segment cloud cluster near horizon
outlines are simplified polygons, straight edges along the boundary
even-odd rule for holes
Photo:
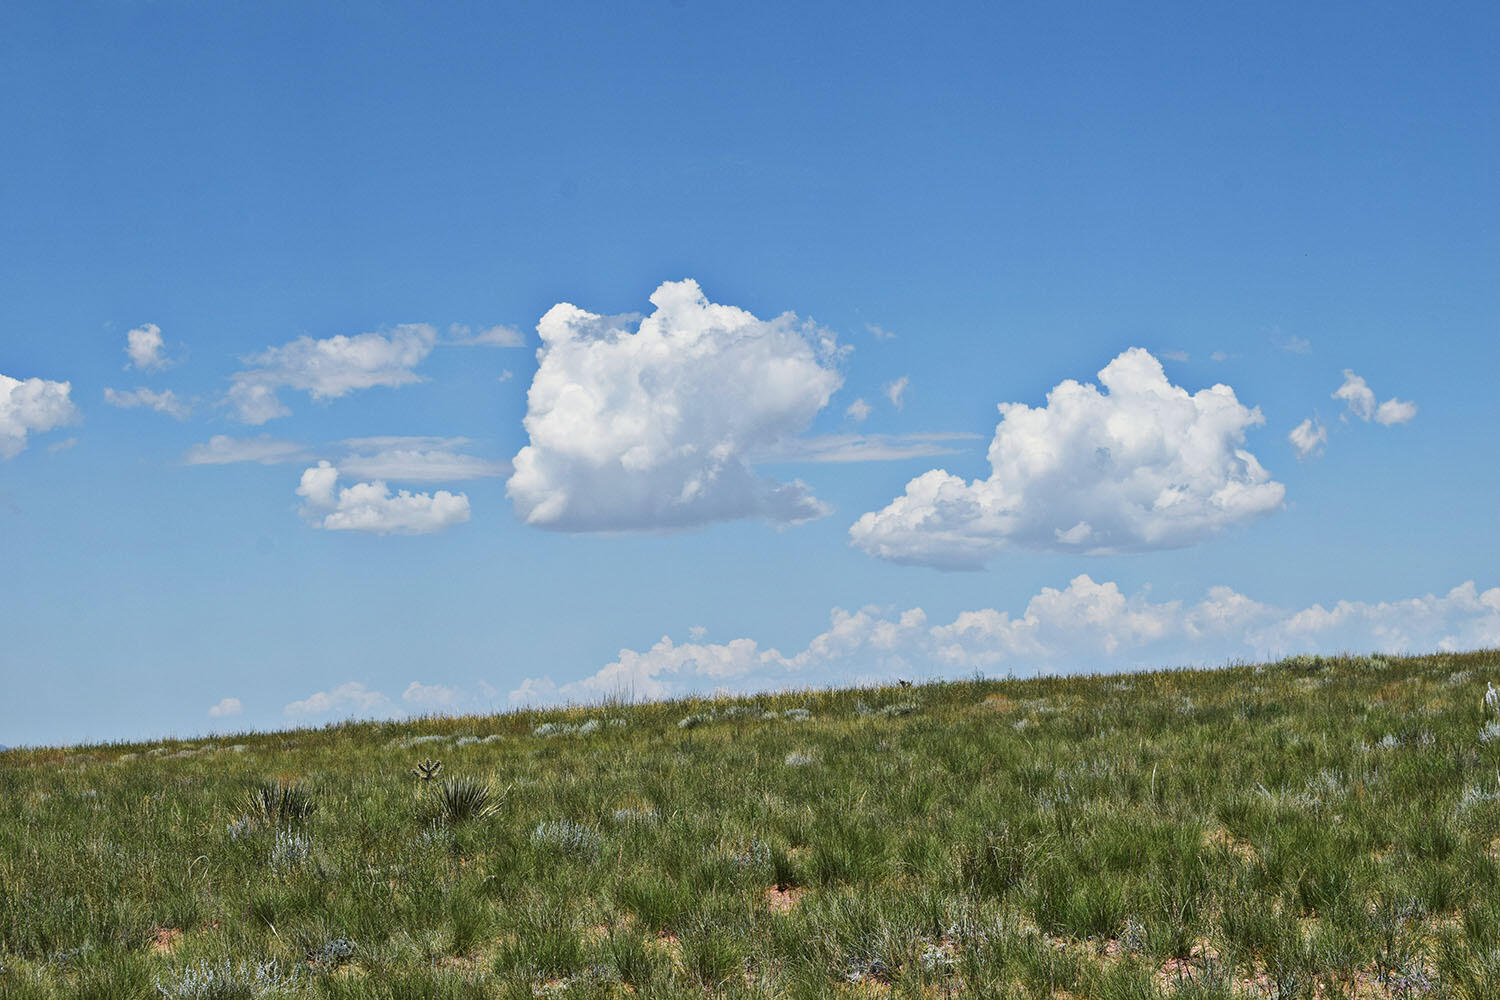
[[[519,516],[533,526],[564,531],[618,531],[675,529],[752,516],[790,524],[823,516],[830,509],[801,482],[779,482],[753,472],[751,457],[800,435],[843,382],[835,364],[841,351],[832,335],[788,313],[764,322],[743,309],[709,302],[695,281],[664,282],[649,298],[655,310],[631,329],[633,319],[598,315],[564,302],[552,307],[539,322],[539,366],[529,390],[524,425],[530,441],[515,457],[507,491]]]
[[[1500,586],[1482,591],[1470,580],[1443,593],[1387,602],[1340,601],[1291,610],[1258,601],[1225,586],[1213,587],[1196,601],[1153,600],[1148,588],[1127,595],[1116,583],[1079,575],[1062,588],[1041,588],[1017,615],[994,607],[965,611],[946,622],[933,623],[923,608],[832,610],[828,628],[790,655],[747,636],[710,644],[696,627],[686,643],[665,636],[646,650],[621,649],[616,659],[588,676],[558,684],[550,675],[528,677],[508,692],[512,707],[596,702],[606,699],[653,700],[700,694],[746,694],[791,688],[890,683],[897,678],[1116,671],[1270,658],[1303,653],[1457,651],[1500,645]],[[493,708],[498,691],[485,683],[474,693],[442,684],[412,681],[400,697],[404,706],[353,681],[287,705],[284,713],[296,718],[476,711]]]
[[[1132,347],[1098,373],[1102,389],[1068,379],[1048,392],[1046,406],[999,403],[1001,417],[989,449],[990,476],[970,482],[937,468],[909,481],[904,494],[882,509],[862,515],[850,530],[851,543],[880,559],[947,569],[976,569],[1010,546],[1098,555],[1186,547],[1281,507],[1285,491],[1244,446],[1246,431],[1264,422],[1259,409],[1241,405],[1231,387],[1220,383],[1193,394],[1169,382],[1159,361],[1146,350]]]
[[[675,642],[667,636],[645,651],[621,650],[617,659],[588,677],[558,685],[548,676],[529,678],[509,693],[514,705],[594,701],[617,697],[657,699],[712,692],[741,693],[790,687],[889,682],[899,676],[1104,671],[1282,656],[1294,652],[1458,650],[1500,645],[1500,586],[1481,592],[1469,581],[1442,595],[1376,603],[1346,601],[1289,611],[1250,599],[1228,587],[1213,587],[1197,602],[1153,601],[1147,589],[1128,596],[1117,584],[1079,575],[1061,589],[1042,588],[1018,615],[991,608],[963,612],[947,623],[931,623],[922,608],[833,610],[828,629],[813,638],[804,649],[789,655],[745,637],[718,644]]]

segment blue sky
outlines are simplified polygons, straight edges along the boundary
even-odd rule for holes
[[[1500,645],[1496,445],[1500,224],[1492,183],[1500,147],[1493,6],[1316,5],[863,6],[857,18],[831,5],[267,5],[162,3],[6,4],[0,19],[0,427],[0,744],[49,743],[286,726],[339,718],[881,679],[1202,663],[1306,651]]]

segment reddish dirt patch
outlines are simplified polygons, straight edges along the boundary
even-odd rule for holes
[[[1221,826],[1215,826],[1204,831],[1204,846],[1222,848],[1248,862],[1256,859],[1257,855],[1253,846],[1249,843],[1236,837],[1225,828]]]
[[[183,930],[176,928],[169,928],[164,927],[155,929],[152,933],[149,945],[152,952],[156,954],[170,954],[183,937]]]
[[[773,886],[766,889],[762,897],[767,908],[775,912],[786,913],[791,911],[798,903],[807,890],[800,887],[792,887],[782,888]]]

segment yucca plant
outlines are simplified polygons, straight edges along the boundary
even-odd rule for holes
[[[509,788],[497,794],[488,782],[469,778],[461,778],[453,780],[446,780],[436,787],[432,800],[431,809],[437,820],[450,825],[478,819],[483,819],[495,814],[503,804]]]
[[[437,777],[442,772],[443,762],[428,758],[413,767],[410,773],[418,777],[421,782],[426,783]]]
[[[273,826],[300,824],[309,819],[316,809],[316,804],[309,790],[299,785],[277,782],[262,782],[247,793],[243,802],[244,812],[257,821]]]

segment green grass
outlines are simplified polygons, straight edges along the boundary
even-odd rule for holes
[[[135,998],[804,997],[1500,997],[1500,725],[1482,709],[1485,681],[1500,676],[1500,652],[1408,658],[1303,658],[1257,667],[838,691],[342,726],[284,733],[0,754],[0,998]],[[443,762],[441,780],[422,781],[412,768],[429,757]]]

